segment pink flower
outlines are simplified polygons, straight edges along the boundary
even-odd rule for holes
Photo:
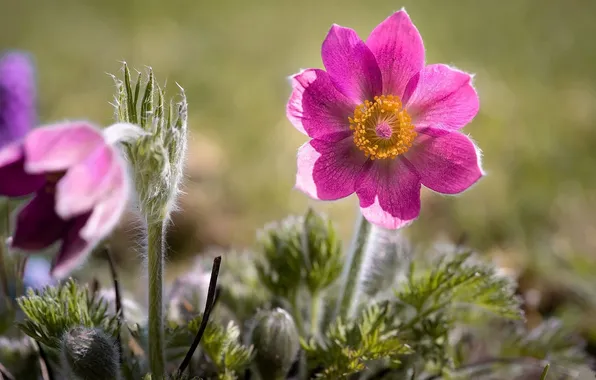
[[[287,107],[287,115],[295,127],[313,139],[299,149],[296,187],[315,199],[334,200],[346,197],[355,192],[359,199],[362,213],[370,222],[386,228],[399,228],[411,222],[420,214],[420,185],[442,194],[457,194],[469,188],[483,175],[479,150],[470,139],[459,131],[475,117],[479,107],[478,96],[471,83],[471,75],[442,64],[425,65],[425,54],[422,39],[405,10],[393,14],[374,29],[365,43],[354,30],[336,25],[332,26],[322,46],[322,58],[326,71],[319,69],[306,69],[292,77],[293,92]]]
[[[28,133],[23,140],[11,143],[0,150],[0,195],[16,197],[35,193],[35,197],[18,213],[15,232],[12,241],[13,247],[30,251],[37,251],[48,247],[58,241],[62,242],[60,250],[53,264],[52,274],[60,278],[78,265],[98,242],[107,236],[118,222],[126,206],[130,188],[123,161],[115,148],[106,142],[100,130],[85,122],[70,122],[38,128]]]

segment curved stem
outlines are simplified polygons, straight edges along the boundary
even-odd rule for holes
[[[165,357],[163,311],[163,283],[165,246],[166,220],[159,221],[161,222],[153,223],[147,220],[147,238],[149,293],[149,354],[150,368],[154,380],[161,380],[165,378]]]
[[[361,276],[365,253],[365,248],[371,228],[371,224],[358,212],[354,237],[351,245],[349,253],[344,265],[342,277],[342,282],[335,312],[335,317],[339,316],[343,318],[347,318],[352,311],[357,295],[356,289],[358,280]]]

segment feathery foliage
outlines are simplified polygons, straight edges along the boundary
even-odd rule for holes
[[[95,297],[86,286],[80,286],[74,280],[70,279],[63,284],[56,286],[50,286],[40,290],[28,290],[27,295],[18,299],[19,304],[26,317],[19,326],[23,332],[43,344],[54,349],[59,349],[62,335],[70,329],[78,326],[99,328],[111,335],[115,335],[117,326],[117,317],[109,314],[107,304],[103,299]]]

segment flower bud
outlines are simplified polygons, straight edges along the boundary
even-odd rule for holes
[[[119,362],[119,355],[118,350],[112,338],[99,329],[83,327],[75,327],[63,335],[61,347],[61,358],[64,368],[72,380],[116,380],[120,379]]]
[[[256,323],[252,333],[252,343],[256,350],[256,354],[255,361],[259,372],[262,378],[275,380],[284,378],[295,360],[300,346],[299,341],[299,335],[293,319],[291,315],[281,308],[260,313],[256,318]]]
[[[166,101],[164,91],[157,83],[150,68],[145,85],[141,85],[142,75],[138,75],[137,81],[133,83],[128,66],[124,64],[124,81],[114,78],[117,88],[115,100],[115,114],[118,126],[135,125],[140,128],[116,128],[119,139],[125,146],[127,155],[132,167],[133,177],[141,211],[148,221],[165,219],[174,206],[183,174],[187,143],[187,101],[183,89],[179,87],[179,102]]]

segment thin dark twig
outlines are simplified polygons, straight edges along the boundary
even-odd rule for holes
[[[221,256],[219,256],[215,258],[214,257],[206,304],[199,329],[190,348],[178,369],[178,375],[182,374],[188,366],[200,342],[208,323],[209,317],[215,303],[215,298],[217,286],[217,280],[221,263]]]
[[[39,355],[39,359],[41,374],[43,380],[54,380],[54,377],[50,367],[48,358],[40,343],[36,341],[36,342],[38,349]]]
[[[100,289],[100,285],[99,280],[95,277],[94,277],[91,282],[90,291],[91,289],[91,294],[95,295],[99,290]]]
[[[8,370],[5,366],[0,363],[0,379],[11,380],[16,380],[16,379]]]
[[[119,349],[120,363],[123,364],[123,349],[121,337],[121,328],[122,320],[124,317],[122,307],[120,287],[117,273],[113,258],[111,254],[110,248],[106,246],[104,250],[109,264],[110,272],[112,279],[115,293],[115,297],[117,324],[117,344]]]

